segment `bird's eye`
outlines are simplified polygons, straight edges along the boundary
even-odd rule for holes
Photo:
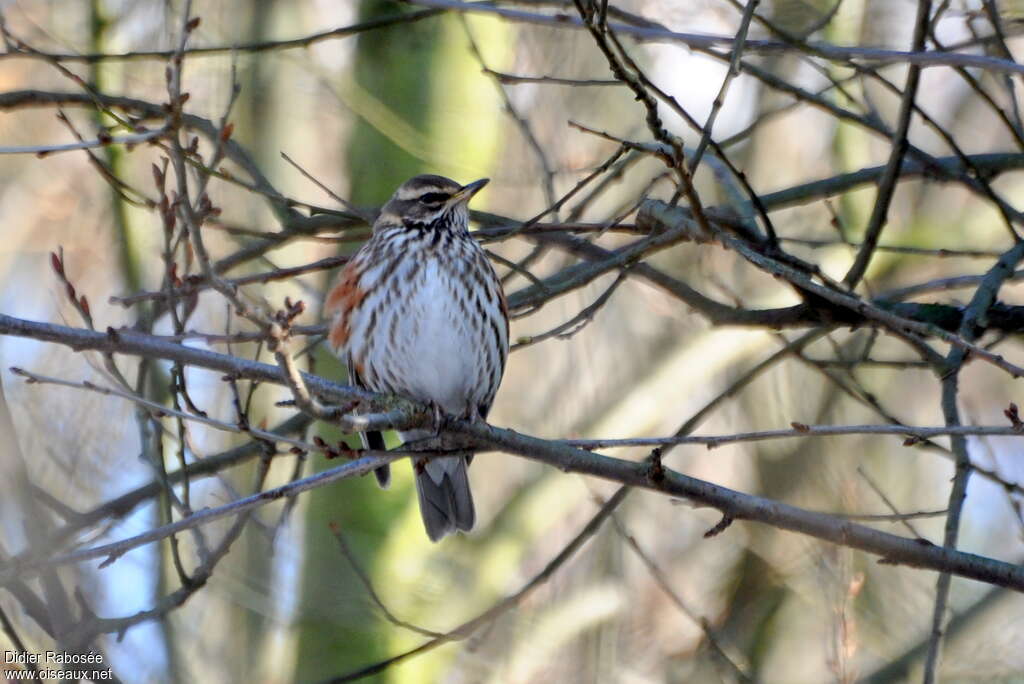
[[[444,202],[451,198],[449,194],[441,192],[429,192],[431,193],[426,193],[419,198],[420,202],[424,204],[439,204]]]

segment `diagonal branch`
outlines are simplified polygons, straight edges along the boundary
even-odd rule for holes
[[[999,289],[1024,257],[1024,242],[1018,242],[1014,247],[1007,251],[989,271],[975,293],[969,305],[959,332],[962,337],[972,341],[975,336],[975,322],[984,322],[989,308],[998,295]],[[954,435],[951,440],[956,466],[954,480],[950,493],[943,545],[947,549],[955,549],[958,540],[961,516],[966,498],[968,481],[971,473],[971,461],[965,437],[961,435]],[[946,611],[952,578],[950,574],[945,572],[938,576],[931,631],[925,665],[924,681],[928,684],[935,681],[946,617]],[[949,351],[943,371],[941,406],[948,427],[960,426],[959,410],[957,404],[960,371],[967,356],[966,350],[961,347],[954,347]]]
[[[908,136],[920,77],[921,66],[912,63],[909,67],[900,107],[898,122],[893,144],[883,177],[880,181],[874,206],[865,233],[863,244],[853,264],[844,278],[844,284],[851,289],[855,289],[867,268],[886,222],[890,206],[900,172],[900,168],[909,146]],[[918,52],[923,50],[927,39],[930,16],[931,0],[919,0],[913,40],[913,51]]]

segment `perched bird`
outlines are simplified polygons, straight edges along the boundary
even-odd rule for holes
[[[329,318],[329,344],[347,365],[351,383],[372,391],[397,394],[426,403],[451,415],[475,420],[485,418],[501,382],[508,351],[508,311],[501,283],[483,250],[468,232],[468,201],[489,181],[485,178],[464,186],[437,175],[419,175],[402,184],[383,208],[373,227],[372,236],[342,269],[324,304],[325,313]],[[433,542],[457,530],[470,531],[476,519],[467,471],[472,455],[455,455],[414,461],[419,506],[427,534]],[[362,435],[366,448],[384,449],[379,431]],[[399,433],[404,443],[432,436],[430,429]],[[387,487],[391,475],[388,465],[375,471],[380,486]]]

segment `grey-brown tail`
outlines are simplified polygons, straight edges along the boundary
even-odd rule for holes
[[[421,514],[427,534],[432,541],[436,542],[445,536],[458,530],[469,531],[475,524],[475,510],[468,478],[466,457],[461,455],[436,458],[427,461],[422,467],[416,466],[416,484]]]

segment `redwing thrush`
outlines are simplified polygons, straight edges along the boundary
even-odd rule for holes
[[[336,354],[347,364],[351,383],[373,391],[398,394],[433,405],[451,415],[473,419],[485,419],[500,384],[508,352],[508,314],[501,284],[480,245],[468,234],[468,200],[488,182],[486,178],[463,186],[445,177],[420,174],[401,185],[382,210],[373,227],[372,236],[344,267],[326,299],[325,312],[330,318],[329,341]],[[433,542],[457,530],[470,531],[476,518],[467,472],[472,456],[455,455],[414,462],[419,505],[427,534]],[[363,434],[364,447],[375,449],[385,448],[380,432]],[[432,436],[430,429],[399,433],[404,442]],[[391,475],[388,465],[375,470],[380,486],[387,487]]]

